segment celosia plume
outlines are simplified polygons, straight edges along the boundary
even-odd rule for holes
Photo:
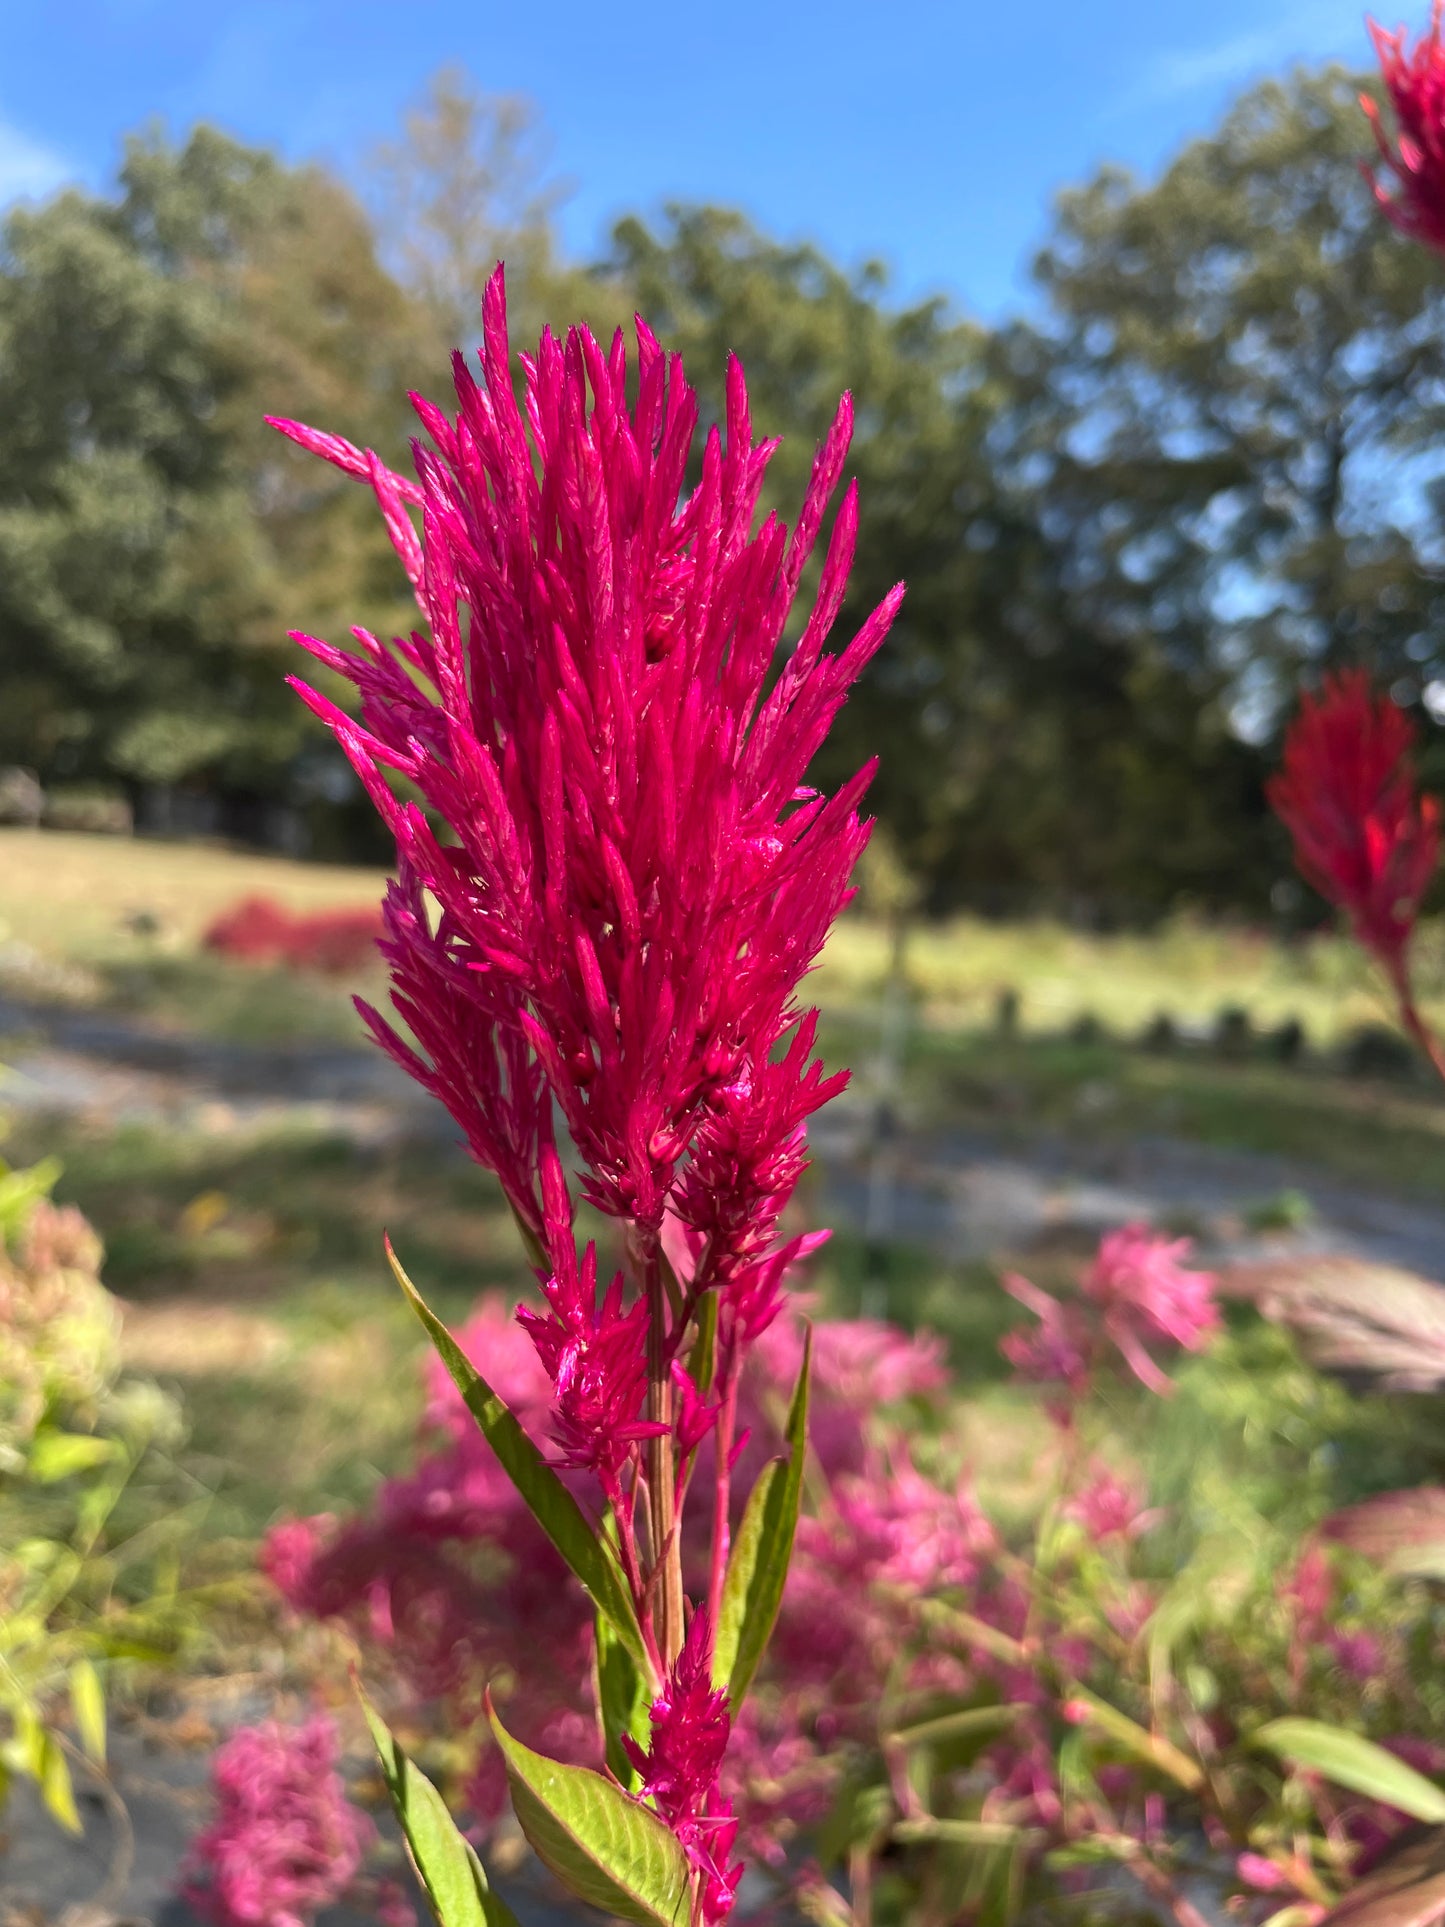
[[[373,487],[430,629],[386,644],[359,630],[353,649],[297,638],[359,692],[360,722],[303,685],[305,700],[330,724],[397,840],[399,872],[385,911],[395,999],[424,1056],[368,1012],[375,1035],[453,1111],[478,1159],[496,1170],[527,1228],[544,1233],[533,1173],[551,1131],[549,1089],[586,1164],[592,1202],[656,1233],[668,1201],[709,1236],[708,1278],[745,1290],[801,1167],[801,1123],[837,1086],[809,1065],[810,1030],[775,1064],[775,1048],[799,1019],[792,995],[847,895],[849,874],[867,834],[856,812],[870,769],[829,798],[803,786],[806,771],[847,691],[883,640],[901,593],[895,591],[840,654],[823,650],[841,605],[856,534],[856,490],[850,485],[838,510],[814,608],[778,679],[769,685],[795,595],[847,457],[852,407],[845,396],[791,536],[775,515],[752,527],[773,443],[754,441],[741,368],[729,364],[725,433],[709,431],[696,490],[682,500],[698,404],[680,369],[639,321],[635,407],[622,337],[606,352],[581,328],[523,358],[525,397],[514,398],[500,269],[485,293],[481,384],[456,357],[457,416],[415,399],[432,446],[416,445],[416,483],[334,437],[283,421],[284,433]],[[398,802],[385,777],[395,771],[417,787],[423,804]],[[699,1175],[677,1182],[689,1150]]]
[[[1065,1304],[1018,1274],[1004,1275],[1004,1288],[1037,1317],[1039,1324],[1004,1334],[999,1349],[1024,1379],[1060,1385],[1073,1395],[1081,1393],[1108,1346],[1115,1348],[1135,1375],[1152,1390],[1167,1396],[1173,1387],[1149,1349],[1161,1343],[1199,1351],[1220,1324],[1213,1274],[1188,1269],[1179,1261],[1191,1250],[1189,1239],[1168,1240],[1137,1222],[1105,1236],[1081,1282],[1083,1303]]]
[[[622,1504],[617,1476],[639,1440],[666,1432],[666,1426],[639,1418],[647,1387],[648,1305],[640,1298],[624,1309],[622,1274],[617,1274],[598,1303],[596,1245],[589,1241],[579,1263],[571,1230],[563,1174],[555,1150],[549,1145],[543,1151],[542,1185],[548,1250],[556,1255],[558,1269],[540,1281],[549,1309],[544,1315],[523,1307],[515,1314],[534,1344],[556,1392],[556,1436],[563,1449],[562,1464],[596,1471],[610,1503]]]
[[[1101,1310],[1105,1329],[1132,1371],[1153,1390],[1166,1393],[1172,1387],[1149,1353],[1149,1345],[1171,1344],[1187,1351],[1198,1351],[1221,1324],[1213,1273],[1188,1269],[1180,1261],[1192,1250],[1189,1238],[1167,1240],[1137,1222],[1105,1236],[1083,1281],[1083,1293]]]
[[[450,1109],[477,1160],[496,1173],[521,1227],[547,1309],[517,1314],[553,1387],[551,1428],[564,1472],[589,1472],[600,1484],[656,1700],[643,1783],[695,1867],[695,1927],[728,1911],[740,1871],[728,1865],[738,1826],[716,1786],[730,1725],[726,1696],[711,1691],[712,1638],[728,1562],[742,1355],[777,1319],[785,1273],[818,1242],[816,1233],[782,1239],[781,1218],[806,1164],[806,1119],[842,1085],[813,1058],[817,1019],[794,999],[840,908],[869,827],[857,814],[872,765],[827,797],[805,781],[837,710],[885,636],[902,591],[895,590],[840,652],[824,650],[843,600],[858,527],[855,486],[839,502],[810,614],[785,650],[792,606],[847,460],[852,402],[843,397],[791,535],[775,514],[754,526],[773,443],[755,441],[741,367],[728,364],[724,425],[708,431],[695,488],[686,493],[698,398],[639,319],[635,376],[620,333],[606,352],[584,328],[543,338],[514,391],[500,268],[484,294],[480,384],[455,357],[456,416],[413,396],[428,443],[414,443],[416,482],[329,434],[277,421],[288,437],[371,485],[426,622],[424,631],[386,643],[357,629],[353,648],[296,638],[358,694],[359,717],[299,682],[304,700],[332,729],[397,843],[381,947],[410,1043],[373,1009],[360,1007],[380,1044]],[[599,1295],[595,1244],[577,1254],[572,1197],[554,1139],[553,1105],[562,1113],[587,1200],[624,1224],[625,1267]],[[687,1622],[680,1509],[706,1449],[712,1461],[709,1603]],[[298,1594],[368,1549],[342,1536],[309,1567],[295,1544],[275,1549]],[[408,1512],[440,1612],[451,1623],[441,1540]],[[389,1611],[419,1593],[410,1577],[372,1593]]]
[[[621,1741],[639,1776],[642,1794],[651,1801],[679,1839],[698,1877],[695,1919],[707,1924],[721,1919],[731,1910],[743,1867],[728,1863],[739,1830],[730,1802],[719,1793],[719,1780],[731,1726],[726,1690],[714,1690],[711,1683],[711,1634],[704,1609],[695,1614],[664,1692],[652,1703],[650,1744],[645,1750],[627,1735]]]
[[[336,1905],[355,1881],[374,1833],[369,1819],[349,1802],[336,1768],[337,1738],[330,1719],[319,1715],[297,1729],[274,1724],[238,1730],[217,1752],[211,1773],[218,1811],[191,1849],[186,1897],[211,1927],[309,1927],[317,1912]]]
[[[1434,799],[1417,793],[1411,757],[1416,731],[1397,705],[1386,696],[1375,697],[1363,670],[1327,677],[1318,696],[1306,693],[1285,740],[1282,768],[1267,787],[1270,803],[1292,835],[1297,868],[1321,895],[1348,914],[1357,939],[1399,980],[1406,946],[1436,867],[1439,847],[1439,808]]]
[[[1392,145],[1375,103],[1364,96],[1360,102],[1371,122],[1383,165],[1390,179],[1371,176],[1375,195],[1386,215],[1401,232],[1439,251],[1445,251],[1445,44],[1442,40],[1442,16],[1445,0],[1434,0],[1430,28],[1409,51],[1405,29],[1389,33],[1372,20],[1368,23],[1395,118],[1396,134]]]

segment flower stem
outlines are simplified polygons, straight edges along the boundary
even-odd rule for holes
[[[1416,1004],[1407,961],[1403,954],[1386,962],[1397,1000],[1400,1020],[1408,1035],[1426,1057],[1438,1076],[1445,1082],[1445,1048],[1424,1020]]]
[[[668,1338],[668,1309],[657,1234],[634,1227],[633,1247],[640,1283],[648,1305],[648,1418],[668,1429],[646,1441],[647,1479],[651,1557],[663,1567],[657,1587],[657,1639],[664,1670],[671,1670],[684,1639],[681,1551],[677,1527],[673,1423],[673,1395]]]
[[[715,1482],[708,1608],[710,1629],[715,1639],[718,1626],[730,1546],[731,1461],[736,1421],[738,1387],[735,1354],[730,1345],[723,1368],[723,1383],[715,1434]]]

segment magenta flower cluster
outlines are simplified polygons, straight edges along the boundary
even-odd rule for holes
[[[668,1205],[708,1240],[707,1280],[744,1294],[796,1180],[802,1122],[837,1086],[810,1064],[811,1029],[776,1063],[774,1049],[799,1019],[791,998],[843,901],[866,831],[856,815],[869,769],[828,798],[805,786],[806,772],[849,688],[883,640],[901,592],[892,595],[841,653],[823,649],[841,605],[857,532],[856,485],[839,506],[814,609],[776,682],[771,680],[788,617],[847,457],[852,405],[844,398],[792,535],[773,514],[753,528],[773,443],[754,439],[741,368],[728,369],[726,433],[709,431],[696,487],[686,488],[699,405],[679,366],[639,322],[635,407],[621,337],[607,353],[582,329],[524,359],[525,397],[513,394],[500,270],[485,296],[481,384],[456,357],[457,417],[415,399],[432,447],[417,446],[415,483],[334,437],[280,421],[296,441],[372,484],[430,631],[386,644],[360,631],[353,649],[297,638],[360,695],[359,723],[312,688],[301,694],[331,726],[396,838],[400,872],[385,909],[396,1003],[421,1053],[373,1011],[367,1015],[383,1045],[446,1104],[549,1257],[562,1227],[546,1212],[538,1183],[555,1098],[587,1171],[583,1189],[595,1205],[656,1235]],[[385,778],[394,771],[422,800],[399,802]]]
[[[319,1714],[296,1728],[276,1723],[238,1730],[218,1751],[211,1770],[216,1814],[192,1845],[185,1896],[211,1927],[309,1927],[318,1912],[337,1904],[354,1891],[375,1832],[368,1817],[350,1803],[337,1770],[338,1739],[331,1720]],[[367,1896],[388,1927],[414,1927],[414,1912],[396,1887],[384,1882]]]
[[[1016,1273],[1005,1276],[1005,1287],[1038,1321],[1004,1336],[1002,1351],[1023,1377],[1042,1383],[1056,1383],[1075,1395],[1083,1390],[1108,1351],[1116,1351],[1136,1377],[1153,1391],[1167,1396],[1172,1384],[1154,1355],[1162,1347],[1198,1351],[1221,1325],[1213,1274],[1190,1269],[1181,1262],[1190,1252],[1190,1240],[1163,1238],[1144,1224],[1134,1223],[1106,1235],[1081,1281],[1081,1298],[1065,1303]]]

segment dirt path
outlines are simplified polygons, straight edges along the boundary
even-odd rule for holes
[[[1254,1256],[1262,1235],[1250,1229],[1261,1205],[1291,1191],[1310,1201],[1306,1226],[1266,1236],[1270,1252],[1343,1252],[1445,1279],[1445,1208],[1344,1183],[1325,1169],[1283,1158],[1230,1152],[1164,1137],[1125,1140],[1038,1135],[1023,1142],[960,1129],[901,1135],[880,1149],[873,1144],[865,1111],[844,1099],[816,1120],[812,1139],[822,1178],[821,1208],[828,1217],[883,1239],[905,1239],[959,1260],[1025,1249],[1043,1239],[1090,1235],[1133,1218],[1188,1225],[1214,1259]],[[0,1055],[12,1070],[2,1098],[14,1111],[85,1117],[95,1125],[153,1122],[206,1135],[303,1122],[367,1145],[413,1139],[453,1147],[457,1135],[446,1114],[377,1050],[339,1045],[250,1046],[161,1033],[113,1016],[0,1001]]]

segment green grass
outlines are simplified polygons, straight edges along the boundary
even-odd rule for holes
[[[348,986],[274,981],[209,960],[199,951],[200,937],[215,916],[248,895],[266,894],[295,909],[376,903],[385,879],[379,871],[310,864],[212,846],[0,829],[0,980],[62,996],[114,1003],[165,1021],[228,1036],[349,1035]],[[1370,970],[1349,942],[1328,936],[1285,942],[1259,931],[1180,918],[1148,934],[1100,935],[1041,920],[1006,925],[963,918],[915,929],[908,943],[908,975],[931,1025],[942,1030],[987,1026],[1002,992],[1016,993],[1025,1034],[1054,1034],[1088,1014],[1114,1034],[1140,1033],[1160,1011],[1183,1023],[1205,1023],[1230,1006],[1245,1010],[1259,1029],[1296,1018],[1320,1048],[1386,1013]],[[876,1004],[889,968],[890,944],[883,926],[850,915],[834,934],[810,987],[826,1009]],[[1419,953],[1425,1001],[1445,1012],[1445,927],[1425,932]]]
[[[991,1027],[1001,995],[1017,997],[1019,1028],[1027,1034],[1055,1034],[1090,1016],[1114,1035],[1139,1036],[1161,1012],[1182,1025],[1210,1025],[1227,1009],[1243,1010],[1260,1031],[1295,1018],[1318,1048],[1332,1044],[1356,1027],[1389,1016],[1376,979],[1353,943],[1330,935],[1287,941],[1247,928],[1205,924],[1182,916],[1147,934],[1107,935],[1078,931],[1048,920],[995,924],[965,917],[912,930],[905,950],[908,981],[930,1025],[938,1030]],[[890,942],[882,926],[846,917],[831,939],[811,989],[824,1008],[876,1002],[889,970]],[[1445,1010],[1445,931],[1425,931],[1420,947],[1420,979],[1426,1002]]]

